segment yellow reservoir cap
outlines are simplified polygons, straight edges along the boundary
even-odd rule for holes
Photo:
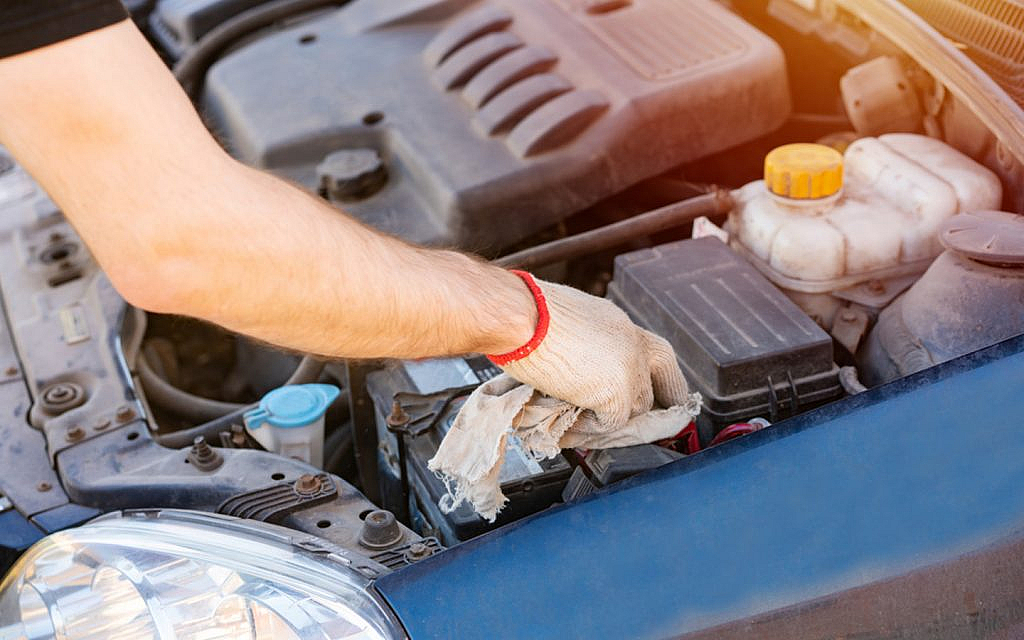
[[[824,198],[838,193],[842,187],[843,157],[838,151],[825,145],[809,143],[796,143],[777,147],[767,154],[764,165],[764,181],[768,190],[777,195],[795,199],[811,199]]]

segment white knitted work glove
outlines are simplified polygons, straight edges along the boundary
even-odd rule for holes
[[[655,403],[666,408],[687,403],[688,387],[679,367],[673,350],[666,340],[637,326],[612,302],[563,285],[537,280],[526,272],[512,271],[522,278],[535,296],[539,318],[535,334],[527,344],[510,353],[488,356],[492,361],[515,379],[548,395],[584,409],[592,410],[597,422],[592,431],[611,431],[622,427],[630,418],[650,411]]]

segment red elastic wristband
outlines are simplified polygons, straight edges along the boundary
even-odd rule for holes
[[[529,341],[522,346],[510,352],[498,355],[487,355],[488,359],[498,366],[502,366],[525,357],[534,351],[542,341],[546,335],[549,325],[550,318],[546,300],[542,291],[530,273],[518,270],[509,271],[522,279],[533,295],[538,313],[538,321],[533,335]]]

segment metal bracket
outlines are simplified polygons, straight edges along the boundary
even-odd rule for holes
[[[389,430],[397,434],[402,434],[416,437],[433,429],[452,403],[458,398],[473,391],[479,384],[448,389],[430,394],[417,394],[409,392],[399,392],[394,395],[394,401],[409,418],[403,425],[388,425]]]
[[[436,538],[429,537],[402,546],[378,553],[369,558],[374,561],[383,565],[392,570],[396,570],[424,559],[442,551],[444,548]]]
[[[407,436],[416,437],[433,429],[455,399],[475,389],[477,385],[447,389],[431,394],[418,394],[407,392],[399,392],[394,395],[392,410],[386,421],[387,428],[397,438],[402,500],[397,516],[405,523],[409,523],[411,519],[409,503],[410,499],[410,486],[408,464],[408,451]]]
[[[304,474],[293,482],[284,482],[228,498],[217,507],[217,512],[237,517],[274,523],[297,511],[332,500],[339,494],[337,488],[328,474]]]

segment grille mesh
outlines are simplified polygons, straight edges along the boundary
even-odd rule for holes
[[[905,4],[946,36],[967,46],[967,54],[993,77],[1019,105],[1024,106],[1024,4],[1019,0],[903,0]]]

